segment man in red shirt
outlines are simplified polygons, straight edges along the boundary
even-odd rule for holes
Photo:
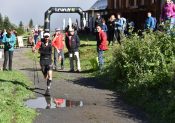
[[[98,34],[97,41],[97,46],[98,58],[99,64],[99,68],[101,71],[104,65],[103,52],[104,51],[108,49],[107,44],[107,36],[105,32],[103,31],[101,26],[97,25],[96,29],[97,29]]]
[[[58,60],[61,60],[61,70],[65,69],[64,68],[64,50],[63,52],[64,48],[63,35],[61,32],[60,28],[57,28],[55,33],[54,38],[52,42],[52,46],[54,47],[54,62],[55,70],[58,70]]]

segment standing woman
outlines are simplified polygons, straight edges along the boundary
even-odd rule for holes
[[[115,23],[115,19],[116,21],[115,15],[111,15],[111,18],[110,16],[109,20],[107,24],[108,28],[108,34],[107,32],[108,36],[108,43],[109,41],[108,45],[110,45],[112,40],[112,45],[114,44],[114,33]]]
[[[169,20],[170,22],[170,29],[172,29],[174,27],[175,23],[175,5],[172,0],[166,0],[166,1],[163,7],[162,11],[162,15],[161,16],[163,21],[165,21]]]
[[[14,47],[16,43],[16,37],[11,29],[8,29],[7,34],[4,34],[2,42],[4,45],[4,57],[3,70],[5,71],[10,70],[11,72],[12,68],[12,63],[13,55]],[[9,62],[8,70],[7,68],[7,62]]]

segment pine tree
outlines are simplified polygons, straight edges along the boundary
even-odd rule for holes
[[[12,27],[9,19],[7,16],[5,16],[3,25],[4,29],[8,29]]]
[[[0,28],[2,31],[3,27],[3,18],[0,12]]]
[[[34,20],[30,19],[29,24],[29,28],[33,28],[33,21]]]
[[[23,28],[24,25],[23,25],[22,21],[20,21],[19,26],[19,28]]]

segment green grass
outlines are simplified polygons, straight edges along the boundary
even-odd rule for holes
[[[35,110],[27,108],[24,104],[24,100],[33,96],[33,93],[29,90],[27,88],[32,85],[31,84],[28,79],[24,77],[24,75],[18,72],[15,71],[11,72],[0,72],[0,112],[0,123],[31,123],[32,121],[36,115],[36,114]]]

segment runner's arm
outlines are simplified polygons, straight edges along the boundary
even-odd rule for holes
[[[32,48],[33,53],[34,52],[39,49],[41,45],[41,41],[38,41],[36,45]]]

